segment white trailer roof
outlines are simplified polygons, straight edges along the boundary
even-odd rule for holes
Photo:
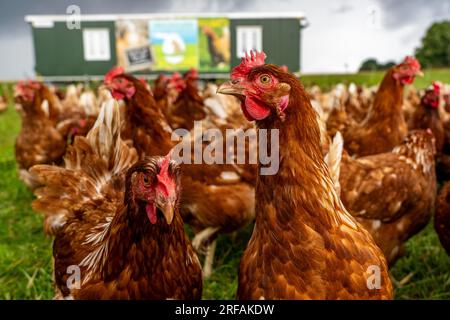
[[[166,19],[189,18],[216,18],[223,17],[231,19],[304,19],[305,15],[301,12],[291,11],[293,12],[248,12],[200,13],[159,13],[137,14],[80,14],[80,21],[108,21],[142,19]],[[38,24],[48,22],[65,22],[69,17],[73,19],[73,15],[70,14],[66,15],[29,15],[25,16],[25,21],[31,23],[37,23]]]

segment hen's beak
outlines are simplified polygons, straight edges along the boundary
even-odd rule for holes
[[[417,71],[415,75],[420,77],[424,77],[424,73],[422,71],[418,71],[418,73]]]
[[[236,96],[239,98],[245,97],[245,87],[244,87],[238,83],[234,83],[233,81],[229,81],[222,84],[218,87],[217,92],[218,93],[232,95]]]
[[[171,224],[173,220],[174,216],[175,207],[175,203],[171,201],[168,201],[163,204],[159,205],[157,205],[163,214],[166,220],[167,224]]]

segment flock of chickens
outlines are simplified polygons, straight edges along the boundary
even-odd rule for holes
[[[16,141],[16,156],[20,177],[35,194],[33,209],[44,214],[44,231],[54,237],[53,254],[56,299],[201,299],[203,278],[212,274],[217,235],[236,232],[255,220],[254,230],[240,264],[237,299],[391,299],[393,291],[388,269],[404,252],[404,243],[424,228],[435,211],[435,228],[443,245],[450,255],[450,182],[445,183],[437,197],[437,178],[444,183],[450,172],[450,89],[437,82],[422,92],[410,88],[405,96],[404,90],[421,72],[419,63],[411,57],[388,71],[378,88],[339,85],[324,94],[317,86],[305,90],[298,79],[285,68],[265,63],[265,54],[250,52],[231,73],[231,81],[218,86],[210,82],[200,90],[197,71],[191,70],[184,74],[160,75],[152,86],[116,67],[108,73],[96,94],[79,86],[69,86],[66,93],[37,81],[20,81],[15,88],[16,107],[22,118],[22,129]],[[203,128],[214,128],[224,132],[228,129],[279,129],[280,170],[274,175],[260,175],[258,164],[179,164],[172,159],[172,150],[178,142],[172,140],[173,130],[180,128],[193,130],[195,121],[201,121]],[[192,242],[185,233],[185,222],[194,231]],[[203,268],[196,254],[205,255]],[[79,279],[73,278],[74,270],[78,271]]]

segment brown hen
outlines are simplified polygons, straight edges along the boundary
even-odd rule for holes
[[[386,74],[376,94],[373,104],[364,120],[360,123],[350,126],[345,127],[342,131],[345,143],[346,150],[352,155],[363,156],[391,151],[396,146],[402,142],[407,132],[407,126],[402,112],[404,86],[413,82],[416,75],[421,74],[419,61],[411,57],[407,57],[404,62],[391,68]]]
[[[279,148],[280,156],[279,171],[274,175],[258,175],[256,187],[256,222],[252,236],[240,264],[237,298],[243,299],[392,299],[392,287],[388,274],[386,260],[368,232],[346,211],[334,189],[333,183],[322,155],[317,117],[301,84],[292,74],[286,73],[277,66],[264,64],[265,55],[261,53],[252,54],[244,59],[231,73],[232,81],[221,86],[218,92],[235,95],[241,99],[243,112],[249,120],[256,120],[257,129],[279,130]],[[370,282],[375,269],[377,274],[377,284]]]
[[[33,167],[31,171],[44,186],[36,191],[38,198],[33,204],[36,210],[43,211],[49,216],[59,213],[61,225],[57,231],[53,249],[57,298],[90,299],[200,299],[202,290],[201,266],[183,229],[183,222],[178,210],[180,178],[178,166],[168,156],[146,158],[138,162],[136,150],[128,147],[120,138],[120,119],[118,105],[113,99],[104,105],[95,125],[86,138],[76,137],[74,144],[68,148],[65,158],[65,168],[42,165]],[[73,278],[74,271],[79,273],[80,279]]]
[[[15,154],[21,180],[31,189],[36,188],[36,183],[29,174],[28,169],[34,165],[39,164],[47,164],[60,163],[66,147],[64,138],[61,134],[55,127],[58,114],[57,109],[53,108],[53,96],[45,85],[34,81],[18,82],[15,91],[15,99],[18,104],[22,122],[22,127],[20,132],[16,139],[15,148]]]

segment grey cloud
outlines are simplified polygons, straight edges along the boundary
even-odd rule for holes
[[[396,28],[411,24],[425,22],[423,21],[435,20],[450,19],[450,0],[411,0],[407,1],[399,0],[376,0],[383,12],[383,22],[386,27],[391,28]]]
[[[342,4],[341,6],[337,8],[332,10],[332,12],[340,14],[346,13],[353,10],[355,8],[351,5],[347,4]]]
[[[12,1],[0,1],[0,33],[5,33],[10,34],[24,31],[27,27],[24,21],[24,16],[30,14],[65,14],[66,8],[70,5],[77,5],[81,8],[81,12],[85,14],[116,13],[141,13],[169,11],[176,12],[228,11],[235,10],[250,10],[256,1],[243,1],[233,0],[229,1],[211,0],[177,0],[173,1],[159,0],[135,0],[131,1],[117,0],[44,0],[38,1],[22,0]]]

